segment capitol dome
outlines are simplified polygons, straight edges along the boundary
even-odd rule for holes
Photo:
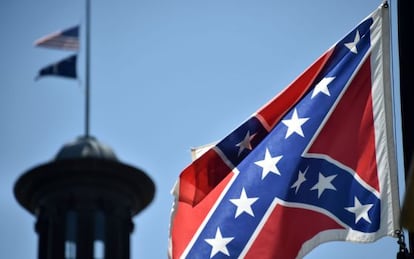
[[[116,156],[112,149],[108,146],[100,142],[95,138],[90,136],[86,137],[87,136],[82,136],[73,141],[66,144],[61,148],[56,157],[56,160],[72,159],[87,158],[96,158],[110,160],[117,160]]]

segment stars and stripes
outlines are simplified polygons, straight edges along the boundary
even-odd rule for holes
[[[35,41],[34,45],[37,46],[50,48],[54,48],[58,49],[65,50],[77,51],[79,48],[79,26],[77,25],[64,30],[59,31],[48,35],[41,38]]]
[[[321,242],[332,240],[373,241],[384,235],[391,235],[398,225],[398,190],[390,188],[396,184],[393,165],[393,151],[387,143],[393,141],[391,120],[377,110],[387,108],[381,103],[376,101],[379,95],[384,98],[384,87],[388,87],[385,74],[380,74],[381,80],[374,79],[372,73],[384,58],[385,45],[380,36],[387,21],[383,14],[388,11],[379,8],[325,54],[286,90],[183,171],[177,188],[178,196],[171,232],[172,238],[171,257],[176,258],[288,258],[301,257]]]

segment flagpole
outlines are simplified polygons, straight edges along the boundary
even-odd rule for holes
[[[412,100],[414,93],[413,87],[414,83],[412,75],[414,71],[414,49],[411,47],[414,46],[414,40],[412,36],[413,32],[414,18],[414,3],[410,0],[397,0],[398,12],[398,35],[399,57],[400,85],[401,114],[402,126],[403,155],[404,159],[405,177],[408,181],[410,164],[414,162],[412,160],[414,148],[414,121],[412,118],[412,112],[414,109],[414,103]],[[409,235],[409,248],[411,255],[414,251],[414,233],[410,232]],[[414,197],[405,197],[405,202],[413,202]]]
[[[90,111],[90,0],[86,0],[86,14],[85,35],[85,137],[89,137],[89,133]]]

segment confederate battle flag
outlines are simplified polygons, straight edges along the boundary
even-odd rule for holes
[[[396,162],[394,146],[389,54],[388,8],[381,6],[323,55],[288,87],[230,134],[200,156],[182,172],[174,189],[176,197],[173,210],[170,238],[170,258],[300,258],[322,242],[337,240],[361,242],[370,242],[386,235],[393,235],[398,226],[399,208]]]

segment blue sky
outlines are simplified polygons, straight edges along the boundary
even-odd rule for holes
[[[319,0],[308,1],[234,0],[150,0],[92,1],[91,34],[91,134],[112,147],[121,161],[145,170],[155,182],[157,189],[155,200],[146,210],[134,218],[135,230],[131,238],[132,258],[166,258],[171,204],[173,199],[169,193],[180,172],[190,161],[190,148],[215,141],[225,136],[291,82],[317,58],[378,6],[382,2],[353,0],[343,1]],[[3,258],[37,258],[37,236],[34,231],[35,218],[20,207],[15,200],[12,191],[14,183],[21,174],[34,166],[50,161],[64,144],[84,133],[84,66],[82,60],[85,54],[81,48],[78,70],[80,80],[46,77],[34,82],[38,69],[71,54],[67,52],[33,47],[33,42],[46,34],[84,22],[84,1],[42,0],[2,0],[0,4],[0,30],[2,37],[0,53],[0,117],[3,122],[0,128],[1,143],[0,148],[0,203],[2,215],[0,223],[0,248]],[[398,250],[396,239],[388,237],[369,245],[334,242],[323,244],[311,252],[306,258],[393,258]]]

